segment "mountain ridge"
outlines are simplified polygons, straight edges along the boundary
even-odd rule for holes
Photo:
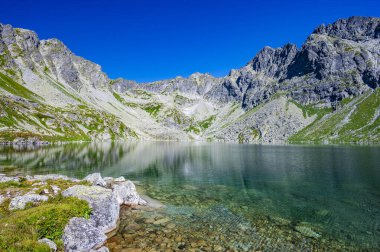
[[[27,132],[36,137],[54,140],[126,139],[213,140],[247,142],[272,142],[293,139],[300,141],[341,141],[378,142],[379,138],[377,89],[380,85],[380,19],[373,17],[352,17],[317,27],[300,48],[290,43],[278,48],[265,47],[241,69],[234,69],[225,77],[214,77],[208,74],[195,73],[186,78],[181,77],[146,83],[139,83],[121,78],[112,80],[102,71],[100,66],[74,54],[58,39],[39,40],[37,34],[32,31],[0,24],[0,79],[3,83],[0,88],[3,99],[26,104],[16,99],[22,87],[39,96],[37,104],[49,111],[50,117],[39,118],[34,115],[45,111],[2,111],[3,116],[14,113],[14,121],[0,119],[2,139],[12,139],[12,132]],[[374,128],[350,140],[335,134],[326,134],[316,138],[296,138],[297,133],[305,130],[331,114],[338,113],[341,109],[357,99],[374,94],[376,110],[368,121]],[[72,117],[78,117],[79,106],[84,108],[79,120],[73,122]],[[342,124],[331,125],[331,131],[339,131]],[[92,118],[98,118],[91,124],[82,123]],[[11,86],[18,86],[17,90],[9,91]],[[86,109],[94,113],[85,115]]]

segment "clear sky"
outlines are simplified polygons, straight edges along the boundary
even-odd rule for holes
[[[0,22],[36,31],[41,39],[54,38],[60,39],[76,54],[100,64],[105,72],[112,78],[122,77],[143,82],[169,78],[177,76],[187,76],[194,72],[207,72],[217,76],[226,75],[230,69],[242,67],[265,45],[277,47],[289,42],[295,43],[300,46],[306,38],[319,24],[332,22],[339,18],[343,18],[355,15],[380,17],[380,0],[309,0],[305,1],[239,0],[160,0],[153,1],[139,0],[74,1],[70,0],[60,1],[13,0],[1,2]]]

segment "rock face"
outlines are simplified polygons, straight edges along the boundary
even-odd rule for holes
[[[72,218],[69,223],[65,228],[64,233],[62,239],[64,243],[64,247],[65,251],[70,252],[89,251],[94,248],[98,248],[102,246],[105,242],[107,238],[105,234],[98,228],[96,226],[92,220],[87,220],[83,218]]]
[[[48,197],[43,195],[33,194],[26,194],[28,195],[19,196],[12,198],[12,199],[9,206],[9,210],[25,209],[27,203],[35,203],[48,200]]]
[[[308,116],[300,124],[298,116],[301,111],[305,113],[305,107],[313,109],[330,108],[334,110],[345,105],[344,100],[356,98],[375,91],[380,85],[380,18],[368,17],[352,17],[347,19],[341,19],[332,24],[322,25],[316,28],[300,48],[293,44],[287,44],[280,48],[265,47],[250,61],[243,68],[232,70],[226,77],[216,78],[208,74],[195,73],[187,78],[180,77],[148,83],[138,83],[120,78],[112,80],[102,72],[100,66],[75,55],[61,42],[55,39],[39,40],[37,35],[29,30],[14,28],[9,25],[0,25],[0,79],[11,85],[26,88],[26,92],[14,92],[8,88],[0,88],[0,102],[3,106],[12,103],[20,122],[26,117],[31,117],[30,121],[43,120],[41,125],[18,123],[2,125],[10,131],[33,132],[39,135],[59,135],[76,133],[76,138],[108,140],[122,138],[195,140],[215,139],[227,141],[236,140],[241,132],[258,127],[260,132],[278,130],[291,132],[291,134],[270,134],[259,141],[272,141],[288,139],[320,118]],[[280,97],[299,104],[299,110],[287,111],[296,113],[285,120],[280,114],[275,121],[277,125],[270,125],[267,130],[262,122],[245,120],[267,103]],[[369,137],[380,140],[379,133],[371,131],[361,135],[362,140]],[[232,129],[224,138],[221,133],[227,127]],[[377,115],[373,114],[370,122],[376,122]],[[0,116],[7,117],[7,111],[0,112]],[[271,115],[280,108],[273,108]],[[58,108],[64,108],[65,112],[60,112]],[[232,124],[238,128],[231,128]]]
[[[120,210],[119,205],[111,189],[107,189],[99,186],[89,186],[77,185],[72,187],[71,187],[61,193],[65,197],[70,197],[70,196],[85,200],[88,202],[92,209],[92,213],[90,218],[94,223],[95,227],[99,228],[102,232],[108,232],[116,228]]]

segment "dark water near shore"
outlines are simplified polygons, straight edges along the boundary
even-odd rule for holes
[[[208,143],[142,142],[138,143],[100,143],[70,144],[37,148],[24,148],[4,147],[0,148],[0,173],[14,175],[58,173],[80,178],[92,172],[100,171],[103,176],[124,176],[128,179],[140,182],[143,193],[164,203],[168,207],[163,210],[131,210],[124,212],[120,230],[108,245],[116,250],[130,247],[141,248],[146,252],[148,247],[157,250],[216,251],[235,250],[239,251],[266,250],[380,250],[380,146],[273,146]]]

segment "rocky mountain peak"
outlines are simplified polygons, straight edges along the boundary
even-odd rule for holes
[[[268,46],[264,47],[248,64],[254,70],[258,72],[262,72],[266,75],[270,77],[274,77],[279,78],[283,77],[289,64],[291,63],[295,56],[298,50],[296,45],[289,43],[280,48],[272,48]]]
[[[380,18],[370,17],[363,17],[356,16],[346,19],[340,19],[333,23],[328,25],[322,25],[317,28],[312,34],[322,34],[334,37],[338,37],[344,39],[356,41],[363,41],[371,39],[380,38]]]

